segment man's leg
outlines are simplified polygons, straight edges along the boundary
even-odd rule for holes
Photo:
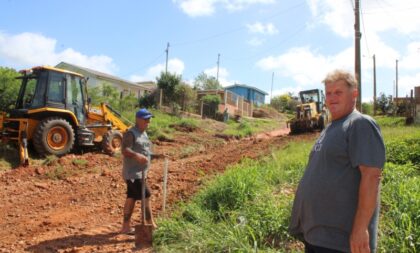
[[[121,231],[121,233],[129,233],[131,228],[130,225],[131,218],[135,204],[135,199],[131,198],[127,198],[125,202],[123,213],[123,223]]]
[[[142,211],[145,211],[146,221],[146,222],[150,224],[155,228],[157,228],[157,226],[154,221],[152,213],[151,203],[150,202],[150,198],[146,198],[145,201],[145,209],[147,209]]]

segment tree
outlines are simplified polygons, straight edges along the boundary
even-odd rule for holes
[[[206,73],[202,72],[195,78],[194,83],[194,89],[201,90],[214,90],[223,89],[219,82],[216,78],[212,76],[208,76]]]
[[[181,84],[182,76],[170,73],[161,72],[160,76],[156,78],[157,82],[158,89],[162,89],[163,93],[163,97],[164,101],[170,102],[174,102],[175,98],[175,90],[177,86]]]
[[[362,111],[364,114],[373,115],[373,103],[371,102],[367,103],[366,102],[362,103]]]
[[[19,79],[15,78],[21,75],[15,70],[11,68],[4,67],[0,67],[0,95],[1,93],[0,100],[0,111],[6,111],[13,108],[18,96],[19,91],[21,82]]]
[[[181,83],[175,87],[175,101],[181,108],[181,110],[185,111],[189,111],[194,104],[195,99],[196,101],[197,94],[195,90],[189,85],[185,83]]]
[[[286,93],[281,95],[273,97],[270,105],[278,111],[280,112],[284,112],[294,110],[293,107],[297,106],[296,105],[290,93]]]
[[[387,96],[383,93],[380,93],[380,95],[377,99],[377,108],[379,108],[381,110],[382,114],[387,114],[388,112],[393,110],[392,96]]]
[[[92,104],[94,105],[98,105],[102,103],[106,103],[108,104],[112,107],[116,109],[120,108],[119,107],[120,93],[117,88],[107,83],[103,83],[99,86],[93,87],[92,88],[88,88],[88,94],[91,99]]]

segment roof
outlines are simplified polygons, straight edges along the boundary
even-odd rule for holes
[[[236,87],[242,87],[247,89],[251,89],[256,91],[265,95],[268,95],[268,93],[262,90],[255,87],[249,86],[250,85],[240,84],[236,84],[229,86],[225,87],[225,89],[228,89]]]
[[[148,89],[152,90],[157,88],[157,83],[153,81],[142,81],[140,82],[136,82],[137,84],[142,86]]]
[[[129,84],[135,86],[145,88],[143,85],[133,82],[117,77],[112,75],[95,70],[88,68],[72,64],[65,62],[60,62],[60,63],[56,65],[56,67],[60,67],[60,65],[65,65],[69,66],[73,68],[80,69],[98,77],[101,77],[107,79],[121,82]]]
[[[43,69],[50,70],[58,72],[65,73],[73,75],[76,75],[82,77],[84,76],[79,73],[74,72],[67,70],[58,68],[50,66],[45,65],[43,66],[39,66],[33,67],[29,69],[25,69],[20,71],[21,73],[33,70],[38,70]]]

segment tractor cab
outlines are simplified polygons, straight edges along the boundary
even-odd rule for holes
[[[296,106],[296,117],[287,122],[291,129],[291,133],[293,134],[311,131],[318,129],[321,130],[325,128],[329,121],[328,111],[325,107],[325,97],[322,90],[315,89],[298,92],[302,103]]]
[[[299,93],[301,100],[302,104],[304,104],[315,103],[316,111],[317,113],[321,113],[322,110],[324,106],[325,97],[323,91],[318,89],[311,89],[313,90],[302,91]]]
[[[15,118],[28,117],[28,110],[35,111],[43,111],[48,108],[65,110],[73,113],[79,123],[84,123],[86,119],[86,115],[87,103],[85,79],[79,74],[63,70],[50,67],[36,67],[31,69],[21,71],[22,76],[17,78],[22,79],[22,83],[14,109],[10,111],[10,117]]]

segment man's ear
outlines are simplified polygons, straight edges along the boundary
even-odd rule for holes
[[[358,98],[359,92],[357,88],[354,88],[353,91],[353,98]]]

